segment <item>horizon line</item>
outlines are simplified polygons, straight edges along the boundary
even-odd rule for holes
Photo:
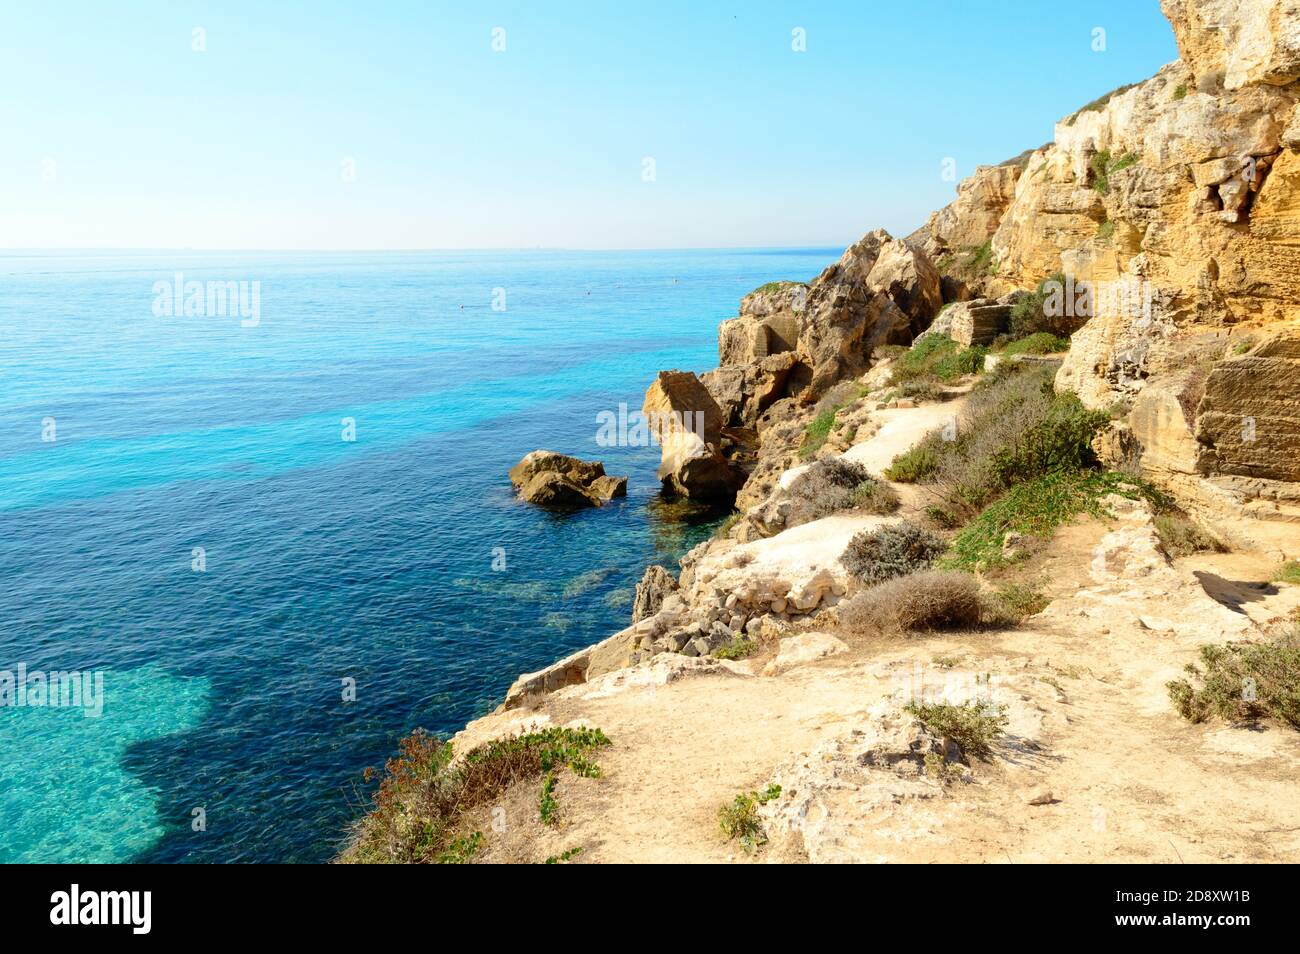
[[[501,252],[624,252],[689,251],[820,251],[846,248],[853,243],[844,244],[725,246],[702,245],[698,246],[625,246],[606,247],[550,246],[399,247],[387,248],[331,248],[303,247],[287,248],[164,246],[135,246],[127,247],[105,246],[60,246],[0,247],[0,255],[19,253],[66,253],[201,252],[318,253],[340,253],[347,254],[372,253]]]

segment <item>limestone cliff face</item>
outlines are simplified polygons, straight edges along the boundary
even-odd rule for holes
[[[1180,58],[1144,82],[1120,90],[1056,124],[1054,143],[1032,152],[1017,172],[981,169],[959,188],[957,201],[937,213],[910,240],[935,256],[971,248],[989,236],[994,255],[987,284],[995,292],[1032,287],[1050,274],[1131,291],[1128,297],[1093,301],[1089,319],[1077,333],[1056,381],[1092,406],[1129,408],[1107,443],[1112,452],[1208,510],[1255,508],[1266,500],[1274,520],[1300,520],[1294,489],[1277,484],[1300,480],[1300,394],[1294,385],[1294,355],[1300,351],[1300,0],[1162,0],[1179,45]],[[1007,187],[1013,191],[1000,215],[997,210]]]
[[[1294,454],[1300,397],[1290,384],[1300,335],[1300,0],[1162,0],[1180,48],[1180,58],[1146,81],[1118,90],[1057,123],[1053,142],[996,166],[981,167],[957,188],[957,198],[902,242],[879,230],[868,233],[811,283],[774,282],[745,297],[738,316],[721,325],[718,368],[700,377],[727,426],[757,432],[760,459],[784,460],[767,445],[837,383],[866,371],[876,345],[909,342],[927,328],[944,302],[999,298],[1058,274],[1108,293],[1077,304],[1084,310],[1056,382],[1092,407],[1122,409],[1106,448],[1183,495],[1239,510],[1261,500],[1280,501],[1287,520],[1296,495],[1274,483],[1300,481],[1300,455]]]

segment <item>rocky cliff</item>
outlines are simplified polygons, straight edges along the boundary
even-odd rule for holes
[[[1057,123],[1054,142],[973,174],[950,203],[903,240],[872,230],[811,282],[773,282],[749,294],[719,332],[719,366],[705,373],[660,371],[644,401],[663,447],[660,477],[670,494],[737,503],[735,524],[684,557],[678,579],[659,566],[646,571],[628,629],[514,683],[503,706],[452,740],[459,754],[500,736],[600,725],[614,741],[589,792],[575,784],[568,821],[539,824],[532,790],[511,802],[522,821],[487,848],[490,861],[542,856],[579,846],[588,860],[736,860],[726,813],[747,811],[744,850],[775,860],[1022,861],[1297,860],[1300,807],[1293,790],[1300,749],[1294,698],[1300,655],[1300,541],[1300,1],[1163,0],[1182,55],[1147,81],[1114,92]],[[1271,660],[1266,671],[1229,673],[1224,704],[1235,713],[1259,713],[1256,691],[1280,688],[1282,731],[1188,726],[1169,703],[1178,679],[1240,650]],[[982,755],[925,719],[929,703],[998,712],[1006,732]],[[934,572],[925,558],[882,583],[883,550],[860,548],[890,538],[959,557],[958,539],[981,541],[987,556]],[[1019,472],[1050,433],[1081,427],[1086,467]],[[960,469],[978,456],[1015,463],[965,517],[945,509],[980,477]],[[930,486],[891,468],[909,455],[919,467],[934,441],[955,442]],[[1062,504],[1064,477],[1105,484],[1090,503]],[[675,792],[674,824],[663,825],[660,790]],[[904,626],[900,607],[911,604],[924,622]],[[1018,506],[1034,515],[1019,525],[1006,516]],[[487,819],[457,822],[467,834]]]
[[[1121,408],[1126,412],[1102,443],[1113,462],[1136,466],[1212,520],[1248,513],[1268,519],[1245,534],[1260,543],[1300,529],[1300,416],[1294,384],[1300,297],[1300,5],[1290,0],[1163,0],[1182,55],[1147,81],[1115,91],[1056,123],[1054,141],[1000,165],[981,168],[958,186],[956,199],[903,241],[873,230],[808,285],[775,282],[744,298],[739,316],[721,325],[718,367],[700,378],[730,425],[755,428],[760,447],[737,469],[741,506],[752,507],[770,493],[775,473],[792,462],[790,440],[801,433],[811,407],[836,385],[870,368],[877,345],[909,343],[951,302],[1029,290],[1055,274],[1089,295],[1065,302],[1079,311],[1070,350],[1057,377],[1058,389],[1074,391],[1092,408]],[[968,337],[986,342],[993,331],[977,328]]]

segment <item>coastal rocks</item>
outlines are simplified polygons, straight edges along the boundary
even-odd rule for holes
[[[724,424],[733,427],[756,427],[759,418],[772,404],[786,395],[793,388],[798,389],[797,380],[807,378],[807,369],[793,352],[787,351],[754,359],[744,364],[725,364],[702,375],[700,379],[720,407]]]
[[[804,301],[802,295],[797,304],[799,309],[765,314],[761,316],[745,313],[745,306],[742,302],[742,315],[722,322],[719,328],[719,353],[720,365],[739,365],[771,355],[792,351],[797,343],[799,325],[798,312],[803,309]],[[743,301],[748,302],[752,296],[747,296]]]
[[[774,281],[761,286],[742,298],[739,314],[760,317],[784,314],[801,311],[806,300],[808,287],[805,283],[789,281]]]
[[[908,237],[908,241],[920,242],[933,259],[947,253],[978,247],[991,238],[1014,196],[1015,185],[1024,168],[1023,162],[1010,161],[996,166],[980,166],[957,186],[957,198],[949,205],[931,214],[922,229]]]
[[[976,298],[949,304],[921,338],[933,334],[943,334],[966,346],[988,346],[1000,334],[1007,330],[1012,305],[990,298]]]
[[[509,480],[524,501],[546,507],[567,508],[602,505],[617,497],[626,496],[627,477],[606,476],[602,463],[589,462],[551,451],[537,450],[528,454],[509,471]]]
[[[907,344],[927,326],[943,302],[938,271],[923,251],[896,240],[883,230],[874,230],[846,250],[841,259],[818,276],[811,285],[796,348],[813,371],[804,399],[819,397],[830,387],[848,377],[854,377],[866,370],[872,350],[882,344]]]
[[[1202,473],[1226,474],[1283,481],[1300,481],[1300,330],[1287,330],[1265,340],[1243,355],[1219,362],[1209,372],[1196,416],[1196,438],[1202,450],[1197,466]]]
[[[678,590],[677,583],[664,567],[657,565],[647,567],[640,582],[636,586],[631,619],[634,624],[659,612],[666,598]]]
[[[666,490],[679,496],[706,501],[730,501],[745,478],[722,453],[723,431],[723,412],[708,390],[692,372],[662,371],[647,391],[643,406],[643,411],[661,448],[661,462],[658,475]]]
[[[569,686],[585,683],[591,678],[626,667],[633,661],[636,650],[635,643],[638,636],[632,626],[598,643],[580,650],[538,671],[520,675],[508,689],[501,710],[508,710],[531,706],[547,694]]]

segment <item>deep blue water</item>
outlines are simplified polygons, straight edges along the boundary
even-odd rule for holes
[[[0,253],[0,669],[102,671],[105,706],[98,719],[72,707],[0,706],[0,861],[320,861],[332,857],[369,795],[361,771],[384,760],[414,726],[448,734],[499,702],[512,679],[626,625],[632,588],[647,563],[671,561],[708,533],[716,515],[664,506],[655,479],[657,449],[597,446],[597,412],[637,407],[656,369],[705,369],[716,363],[716,328],[745,292],[768,280],[810,278],[839,253],[830,249],[705,252],[251,253]],[[558,516],[515,502],[504,474],[525,452],[542,447],[603,460],[609,472],[630,475],[629,498],[603,509]],[[186,280],[260,281],[260,324],[245,328],[237,315],[157,316],[153,285],[181,271]],[[355,679],[356,701],[343,701],[343,679]],[[505,289],[505,311],[492,310],[494,289]],[[355,441],[343,440],[344,418],[355,421]]]

